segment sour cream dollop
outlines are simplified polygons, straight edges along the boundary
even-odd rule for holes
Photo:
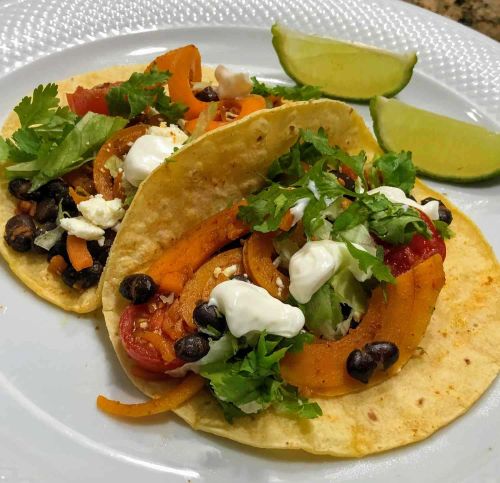
[[[289,338],[296,336],[301,330],[305,323],[304,315],[300,309],[284,303],[270,295],[265,289],[243,281],[233,279],[223,282],[215,287],[210,294],[209,304],[216,306],[219,311],[225,315],[229,331],[236,337],[241,337],[254,332],[266,331],[267,333]]]
[[[384,195],[387,199],[393,203],[397,203],[413,207],[425,213],[431,220],[435,220],[439,219],[439,202],[434,200],[424,205],[418,203],[410,198],[407,198],[403,190],[396,187],[386,186],[381,186],[368,191],[368,194],[371,195],[379,193]]]
[[[125,158],[123,167],[125,179],[132,185],[137,187],[153,170],[164,162],[165,158],[171,155],[176,148],[180,148],[187,139],[187,135],[175,125],[167,127],[150,127],[148,133],[138,138],[131,147]]]
[[[320,241],[309,241],[291,257],[289,265],[290,285],[290,292],[299,303],[305,303],[309,302],[315,292],[319,290],[338,270],[347,268],[358,281],[365,281],[372,275],[361,270],[357,261],[350,253],[345,243],[328,240],[322,240]],[[368,251],[359,244],[352,244],[357,248],[361,250]]]

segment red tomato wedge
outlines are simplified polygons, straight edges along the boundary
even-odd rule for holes
[[[127,353],[137,364],[141,368],[154,373],[160,373],[181,366],[184,362],[174,356],[168,363],[164,356],[160,350],[162,344],[168,350],[173,351],[173,340],[162,332],[162,322],[168,311],[168,306],[160,307],[155,310],[151,309],[152,303],[140,305],[131,305],[126,308],[123,313],[120,320],[120,338]],[[155,337],[142,337],[146,332]],[[140,326],[145,323],[145,330]],[[187,330],[182,335],[187,335]]]
[[[117,82],[113,83],[107,83],[101,84],[89,89],[84,88],[80,86],[72,93],[66,94],[68,103],[70,109],[79,116],[84,116],[87,112],[92,112],[100,114],[109,115],[109,111],[106,101],[106,96],[111,88],[121,84],[121,82]]]
[[[414,266],[436,254],[440,255],[444,262],[446,255],[446,247],[443,239],[429,218],[424,213],[420,212],[420,216],[426,223],[433,236],[429,240],[419,234],[414,235],[410,243],[403,245],[391,245],[378,241],[384,246],[384,260],[385,264],[390,266],[392,274],[396,276],[408,271]]]

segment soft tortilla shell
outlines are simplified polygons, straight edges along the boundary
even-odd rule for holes
[[[194,428],[253,446],[264,448],[301,449],[312,453],[346,457],[361,456],[408,444],[425,438],[466,411],[493,381],[499,370],[500,312],[499,266],[491,249],[475,225],[439,194],[417,181],[415,194],[419,200],[429,195],[442,199],[453,211],[455,237],[448,242],[445,268],[447,280],[426,334],[421,344],[423,350],[411,360],[398,375],[366,391],[328,399],[317,399],[325,415],[314,420],[296,420],[267,411],[260,415],[241,418],[231,425],[226,422],[215,400],[205,391],[174,411]],[[159,167],[142,186],[125,218],[112,250],[104,278],[103,309],[111,340],[122,365],[134,384],[147,396],[156,397],[166,389],[167,383],[149,382],[131,374],[132,363],[122,348],[119,336],[119,317],[126,304],[117,291],[123,276],[145,269],[161,251],[205,218],[226,207],[230,201],[242,198],[261,186],[270,162],[288,150],[297,135],[297,128],[327,127],[330,141],[355,154],[363,148],[370,157],[380,149],[359,116],[347,104],[322,100],[257,113],[235,124],[206,135],[174,156],[172,161]]]
[[[100,285],[81,292],[68,287],[59,276],[55,276],[48,271],[48,264],[44,255],[17,252],[10,248],[2,237],[0,243],[0,253],[6,261],[13,273],[27,286],[40,297],[65,310],[80,313],[90,312],[100,307],[101,301],[102,277]],[[61,105],[67,105],[65,93],[74,92],[79,85],[88,88],[106,82],[114,82],[127,79],[134,72],[143,72],[145,65],[129,65],[127,66],[118,66],[75,76],[57,83]],[[8,219],[13,216],[17,202],[8,192],[8,183],[3,176],[0,186],[0,226],[4,227]],[[7,118],[1,130],[1,136],[8,139],[19,126],[17,115],[13,111]],[[213,80],[213,70],[205,67],[202,74],[205,80]]]

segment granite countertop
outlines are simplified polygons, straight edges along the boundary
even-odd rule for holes
[[[408,2],[446,16],[478,31],[500,42],[500,0],[405,0]]]

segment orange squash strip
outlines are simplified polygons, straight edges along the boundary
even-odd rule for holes
[[[141,338],[145,340],[151,344],[160,354],[163,360],[167,363],[171,362],[176,358],[175,353],[172,342],[167,340],[160,334],[155,332],[147,331],[137,331],[136,336]]]
[[[283,217],[278,228],[283,231],[288,231],[292,228],[294,220],[294,217],[290,210],[288,210]]]
[[[48,271],[53,274],[56,275],[61,276],[64,271],[67,267],[67,264],[62,255],[57,255],[52,257],[48,265]]]
[[[87,268],[91,267],[93,264],[93,260],[87,246],[87,241],[81,238],[77,237],[73,235],[68,235],[66,245],[68,256],[70,260],[71,264],[76,271],[80,271]]]
[[[191,134],[195,131],[199,118],[195,118],[197,119],[193,119],[186,122],[184,128],[189,134]],[[208,132],[217,128],[223,126],[227,124],[227,122],[221,121],[216,121],[214,120],[209,122],[205,132]]]
[[[132,143],[141,136],[147,133],[149,126],[142,124],[139,124],[117,131],[100,149],[95,159],[93,167],[93,176],[95,187],[98,193],[102,194],[105,200],[113,200],[115,195],[114,186],[114,180],[105,164],[110,157],[114,155],[121,157],[128,152]]]
[[[209,103],[201,101],[196,98],[192,90],[191,82],[200,82],[202,73],[201,70],[201,57],[199,51],[195,45],[188,45],[169,52],[158,57],[147,67],[146,71],[149,71],[154,65],[160,70],[168,70],[172,74],[168,81],[169,95],[172,101],[183,103],[189,108],[184,117],[188,120],[197,118],[204,110],[208,108]]]
[[[225,251],[213,257],[205,263],[196,271],[191,279],[186,284],[179,299],[180,308],[182,316],[187,325],[193,329],[197,328],[193,318],[193,312],[196,306],[199,301],[208,301],[208,296],[216,285],[229,279],[221,272],[216,278],[214,272],[217,267],[222,271],[231,266],[237,266],[234,275],[239,275],[243,273],[242,248],[237,248]]]
[[[191,398],[201,390],[205,384],[204,379],[196,374],[190,374],[183,379],[178,385],[169,389],[160,397],[144,403],[132,404],[127,404],[117,401],[108,399],[102,395],[98,396],[96,403],[99,409],[111,415],[125,417],[138,418],[166,412],[170,411],[178,407]]]
[[[272,263],[272,258],[274,251],[273,241],[274,233],[266,233],[254,232],[245,243],[243,251],[243,262],[246,271],[253,282],[267,290],[272,296],[281,300],[287,300],[289,292],[289,278],[278,270]]]
[[[179,296],[185,284],[195,271],[215,252],[230,242],[248,233],[249,227],[237,218],[240,202],[227,209],[222,211],[207,219],[200,225],[186,234],[163,253],[149,268],[148,273],[159,285],[160,289],[163,293],[173,292]]]
[[[79,204],[80,202],[88,200],[91,197],[89,196],[85,196],[78,193],[77,192],[73,187],[69,187],[69,193],[71,197],[76,204]]]

